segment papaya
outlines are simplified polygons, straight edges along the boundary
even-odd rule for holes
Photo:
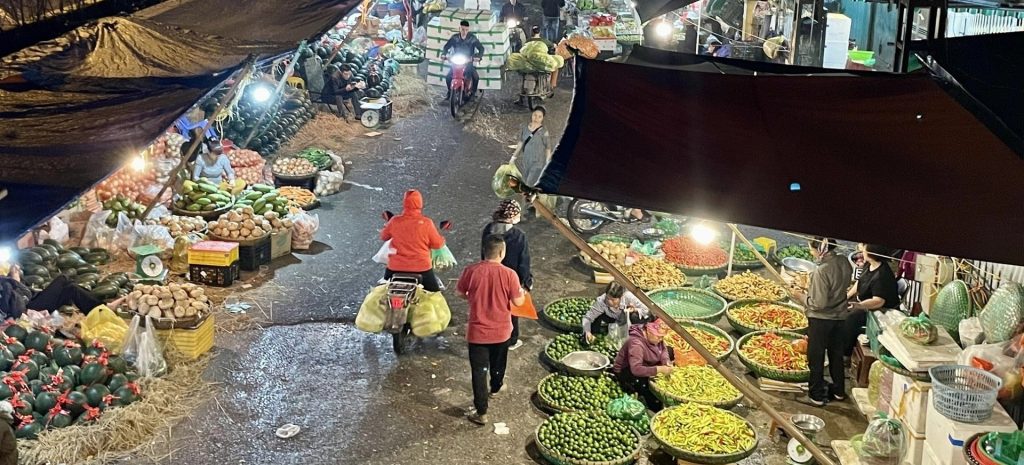
[[[266,205],[266,201],[261,198],[253,202],[252,207],[255,212],[259,212]]]
[[[254,201],[259,199],[265,195],[261,192],[257,191],[256,192],[252,192],[248,194],[244,197],[245,200]]]
[[[201,211],[213,211],[217,209],[219,205],[214,204],[210,203],[212,204],[206,204],[201,207]]]
[[[274,190],[274,187],[268,185],[262,184],[255,184],[252,186],[253,190],[258,191],[264,193],[268,193]]]
[[[200,211],[202,207],[201,205],[193,203],[186,208],[187,211],[196,212]]]
[[[212,204],[214,202],[209,197],[205,197],[196,200],[195,203],[204,206]]]
[[[214,194],[219,192],[219,188],[216,186],[207,182],[202,182],[197,185],[198,189],[209,194]]]

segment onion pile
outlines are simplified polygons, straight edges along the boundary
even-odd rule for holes
[[[261,157],[259,153],[251,150],[243,149],[234,149],[228,156],[232,167],[235,171],[237,178],[244,180],[249,184],[256,184],[263,182],[263,172],[265,164],[265,160]]]
[[[304,176],[311,175],[317,172],[316,166],[308,160],[300,158],[278,158],[273,165],[273,173],[291,176]]]

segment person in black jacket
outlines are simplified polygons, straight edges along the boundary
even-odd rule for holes
[[[550,41],[555,42],[559,40],[561,36],[559,32],[561,10],[565,5],[565,0],[542,0],[543,20],[542,24],[543,28],[544,37]]]
[[[470,80],[472,88],[471,96],[475,94],[478,86],[479,78],[474,66],[476,61],[482,59],[485,50],[483,46],[476,36],[470,30],[470,26],[467,20],[460,21],[459,33],[455,34],[447,41],[442,50],[442,56],[447,59],[450,53],[453,55],[463,55],[471,59],[466,65],[464,73]],[[446,99],[451,98],[451,84],[453,72],[453,67],[449,67],[446,79],[448,93]]]
[[[527,291],[532,288],[533,280],[528,243],[525,233],[514,226],[521,221],[522,208],[516,200],[503,200],[492,216],[493,221],[484,228],[482,238],[486,239],[490,235],[501,235],[506,243],[506,254],[502,264],[516,272],[522,286]],[[509,342],[510,346],[509,350],[513,350],[523,345],[519,338],[519,326],[518,317],[512,316],[513,330]]]

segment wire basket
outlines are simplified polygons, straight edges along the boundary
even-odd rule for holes
[[[1002,379],[990,373],[973,367],[961,365],[942,365],[929,369],[929,374],[933,382],[934,404],[935,409],[944,416],[952,420],[965,423],[982,423],[991,417],[997,398],[998,392],[1002,385]]]

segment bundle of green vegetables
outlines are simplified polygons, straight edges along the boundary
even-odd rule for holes
[[[511,71],[530,73],[549,73],[559,69],[564,66],[564,60],[561,56],[548,54],[548,48],[542,41],[535,41],[526,43],[522,48],[520,53],[512,53],[509,57],[506,67]]]
[[[305,149],[297,154],[296,157],[308,160],[316,166],[319,171],[327,170],[331,168],[333,161],[327,151],[323,149],[310,147]]]

